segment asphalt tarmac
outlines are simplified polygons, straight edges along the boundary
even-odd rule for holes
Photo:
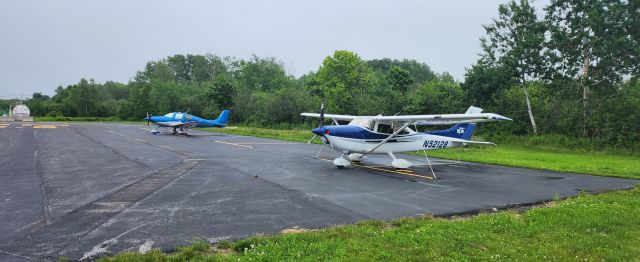
[[[169,251],[198,239],[214,242],[263,234],[273,234],[289,228],[318,228],[370,219],[390,219],[428,214],[444,216],[527,205],[577,195],[581,190],[595,193],[630,188],[640,181],[432,159],[437,181],[427,166],[420,165],[408,170],[397,170],[386,167],[390,162],[387,156],[372,156],[360,165],[338,170],[330,161],[339,154],[325,147],[318,159],[319,145],[205,132],[194,132],[195,136],[151,135],[144,125],[110,124],[33,124],[11,123],[0,126],[0,261],[56,260],[62,256],[73,260],[90,259],[129,250],[145,252],[154,247]],[[401,156],[415,163],[426,164],[425,157]]]

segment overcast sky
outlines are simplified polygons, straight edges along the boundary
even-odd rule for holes
[[[204,1],[58,0],[54,1],[0,0],[0,98],[19,97],[22,92],[28,98],[34,91],[52,95],[57,86],[74,84],[81,78],[92,78],[99,82],[110,80],[126,82],[149,61],[176,54],[213,54],[246,58],[254,54],[261,57],[272,56],[282,61],[290,74],[298,76],[317,69],[324,58],[337,50],[348,50],[358,53],[363,59],[384,58],[408,58],[427,63],[436,72],[449,72],[458,80],[463,80],[464,69],[475,62],[479,51],[479,37],[483,35],[482,24],[487,24],[497,17],[497,6],[506,0],[454,0],[370,1],[322,0],[310,1],[294,0],[280,1],[248,0]],[[538,1],[535,5],[540,9],[548,1]]]

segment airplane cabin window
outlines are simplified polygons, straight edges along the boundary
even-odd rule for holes
[[[397,131],[399,127],[399,126],[392,127],[391,125],[378,123],[376,132],[386,134],[391,134]],[[411,129],[407,128],[405,128],[405,129],[398,133],[398,135],[406,135],[411,133]]]
[[[400,135],[405,135],[410,134],[410,129],[408,128],[406,128],[399,133],[397,134]]]
[[[376,132],[380,133],[389,134],[393,133],[393,131],[390,125],[384,124],[380,124],[379,122],[377,128]]]

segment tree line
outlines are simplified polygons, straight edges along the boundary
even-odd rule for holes
[[[468,67],[463,82],[457,82],[447,73],[434,73],[427,64],[409,59],[363,59],[353,52],[340,50],[325,58],[317,70],[297,78],[287,73],[283,64],[275,58],[253,57],[249,59],[239,59],[214,55],[176,55],[150,62],[127,83],[108,82],[100,83],[83,79],[76,84],[57,88],[53,97],[36,93],[26,102],[35,116],[92,116],[139,120],[148,112],[152,114],[180,111],[213,118],[223,109],[232,109],[231,120],[236,124],[271,126],[291,126],[312,123],[298,116],[300,112],[318,111],[322,100],[326,101],[326,112],[361,115],[423,114],[463,112],[470,104],[513,118],[513,123],[486,124],[485,132],[516,135],[557,134],[590,139],[599,139],[617,145],[640,142],[640,70],[640,2],[613,0],[553,0],[542,10],[535,10],[529,0],[516,0],[498,6],[499,16],[484,27],[487,34],[480,39],[481,52],[476,63]]]

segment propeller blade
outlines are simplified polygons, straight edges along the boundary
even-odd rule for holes
[[[147,127],[150,123],[150,115],[147,111],[146,115],[147,123]]]
[[[317,127],[321,127],[324,126],[324,97],[323,97],[321,105],[320,111],[319,126]]]

